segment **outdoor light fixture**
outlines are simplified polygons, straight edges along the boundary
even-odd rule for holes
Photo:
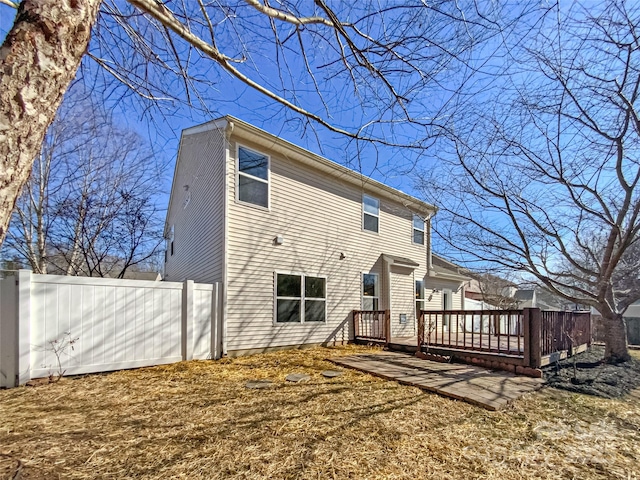
[[[274,239],[274,244],[277,245],[282,245],[284,242],[284,237],[281,235],[277,235]]]

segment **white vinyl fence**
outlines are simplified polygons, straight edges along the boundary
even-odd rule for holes
[[[220,358],[222,351],[222,284],[198,284],[191,281],[180,283],[31,274],[31,271],[20,270],[16,275],[0,280],[0,387],[12,387],[34,378],[58,374],[61,370],[66,375],[82,374],[171,363],[183,360]]]

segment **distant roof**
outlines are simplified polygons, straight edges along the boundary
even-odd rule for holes
[[[514,298],[522,301],[533,300],[535,294],[535,290],[533,289],[520,289],[522,290],[517,290],[514,295]]]
[[[436,254],[432,253],[432,269],[435,276],[439,276],[443,278],[449,277],[449,279],[461,281],[470,280],[465,269],[451,262]]]
[[[486,272],[476,272],[468,269],[464,269],[465,274],[474,279],[480,282],[485,281],[489,281],[493,283],[502,287],[517,287],[517,284],[511,281],[490,273]]]
[[[157,272],[142,272],[126,270],[122,278],[126,279],[139,280],[156,281],[160,281],[162,278],[161,274]]]

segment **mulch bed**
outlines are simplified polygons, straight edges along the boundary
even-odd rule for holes
[[[590,350],[551,365],[545,368],[544,372],[549,386],[577,393],[592,395],[604,398],[619,398],[640,387],[640,359],[633,356],[630,361],[614,365],[603,362],[604,346],[593,346]],[[576,368],[574,375],[574,361]]]

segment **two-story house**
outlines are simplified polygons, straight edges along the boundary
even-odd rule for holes
[[[183,131],[174,176],[166,223],[167,250],[164,279],[173,281],[222,282],[223,288],[224,350],[230,354],[243,354],[272,348],[350,341],[352,310],[390,310],[393,336],[414,336],[416,331],[416,305],[429,309],[462,308],[464,276],[431,263],[430,246],[430,220],[436,212],[435,207],[281,139],[233,117],[227,116]]]

